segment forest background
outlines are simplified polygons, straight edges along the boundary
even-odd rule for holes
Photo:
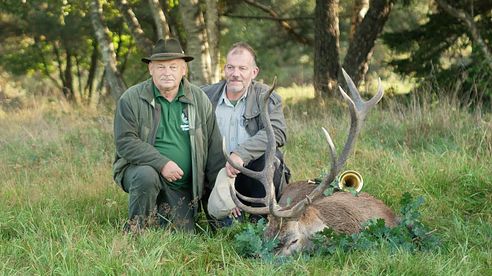
[[[0,274],[255,274],[296,274],[490,275],[492,264],[492,171],[490,160],[492,153],[491,84],[492,0],[355,0],[345,1],[245,0],[239,1],[185,0],[56,0],[0,0]],[[212,233],[202,221],[203,232],[196,235],[185,235],[168,231],[152,231],[135,238],[123,235],[121,229],[127,214],[127,196],[111,180],[111,165],[114,154],[112,124],[115,101],[127,87],[148,78],[147,68],[139,59],[149,54],[153,43],[160,37],[176,37],[195,60],[190,63],[190,79],[198,85],[221,80],[226,50],[236,41],[246,41],[256,49],[261,70],[258,79],[268,84],[277,76],[287,122],[289,139],[284,151],[295,180],[318,177],[327,168],[328,158],[320,127],[327,127],[339,146],[348,128],[346,107],[336,95],[342,68],[346,69],[363,93],[372,94],[380,76],[386,96],[368,118],[355,151],[346,165],[362,173],[365,183],[364,190],[380,198],[397,212],[403,192],[424,197],[420,221],[429,226],[430,232],[421,235],[436,235],[442,243],[430,250],[413,252],[383,244],[364,250],[346,252],[339,250],[329,256],[298,256],[282,263],[246,258],[238,247],[234,230]]]
[[[492,1],[453,1],[452,5],[443,0],[434,1],[414,0],[294,1],[216,1],[211,0],[171,1],[147,0],[87,1],[27,1],[2,0],[0,6],[0,63],[2,75],[1,91],[4,95],[10,86],[17,85],[16,76],[31,95],[62,95],[70,102],[97,105],[100,97],[112,94],[116,99],[129,86],[147,78],[146,68],[139,60],[150,53],[153,44],[159,37],[178,37],[188,54],[196,58],[190,65],[190,79],[197,84],[216,82],[221,78],[225,52],[235,41],[246,41],[256,49],[261,70],[259,79],[269,82],[277,75],[281,86],[300,85],[313,85],[316,97],[328,97],[335,93],[342,66],[360,87],[377,76],[383,78],[387,94],[418,93],[416,88],[430,80],[444,86],[452,85],[464,102],[471,101],[473,105],[490,105],[490,77],[492,66],[492,57],[490,49]]]

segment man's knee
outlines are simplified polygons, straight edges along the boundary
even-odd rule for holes
[[[153,192],[157,193],[160,189],[160,178],[158,172],[153,168],[149,166],[134,166],[133,168],[129,168],[125,175],[125,184],[126,188],[130,193],[135,192]]]

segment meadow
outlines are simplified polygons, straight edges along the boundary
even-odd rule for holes
[[[363,250],[326,256],[297,256],[281,262],[275,262],[243,257],[234,248],[234,231],[225,230],[213,233],[202,220],[200,232],[195,235],[175,233],[165,229],[148,231],[139,236],[126,235],[121,231],[127,215],[127,195],[112,182],[111,167],[114,151],[112,132],[112,108],[94,111],[71,107],[58,100],[46,101],[25,100],[23,107],[0,114],[0,275],[136,275],[201,274],[230,275],[492,275],[492,161],[492,114],[464,109],[455,98],[422,96],[410,99],[404,104],[386,98],[369,115],[354,152],[350,157],[346,167],[360,172],[364,178],[364,190],[380,198],[397,212],[402,194],[406,192],[426,199],[420,210],[422,220],[441,241],[440,246],[428,251],[412,253],[404,250],[392,251],[383,246],[374,250]],[[294,180],[314,178],[325,172],[329,163],[321,127],[327,128],[339,149],[348,131],[348,112],[345,106],[334,101],[318,102],[309,97],[302,97],[309,88],[296,87],[278,90],[285,98],[284,110],[288,125],[288,144],[283,149]]]

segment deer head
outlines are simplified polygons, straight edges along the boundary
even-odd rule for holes
[[[269,96],[274,89],[276,80],[274,80],[272,87],[264,97],[264,104],[261,114],[266,130],[268,141],[265,153],[265,168],[261,171],[253,171],[237,165],[227,156],[229,163],[244,174],[257,180],[264,185],[266,195],[262,198],[252,198],[242,195],[236,191],[234,185],[230,185],[231,196],[236,205],[246,212],[254,214],[269,214],[269,223],[265,235],[271,237],[277,236],[280,241],[280,254],[287,255],[301,248],[305,248],[308,243],[307,241],[311,235],[321,230],[328,225],[324,218],[328,216],[336,216],[336,214],[330,214],[330,210],[323,208],[324,200],[329,198],[322,195],[324,190],[333,182],[344,166],[353,148],[366,116],[370,109],[380,101],[383,95],[383,91],[380,79],[378,83],[378,93],[368,101],[363,100],[353,82],[346,72],[342,69],[343,75],[348,85],[350,96],[339,86],[341,94],[348,104],[351,119],[349,133],[342,151],[338,157],[333,141],[326,129],[322,128],[328,147],[331,162],[329,173],[324,177],[319,185],[307,182],[294,183],[288,184],[279,202],[276,201],[273,180],[275,161],[275,140],[268,112],[268,106]],[[253,207],[243,204],[241,200],[254,203],[262,203],[265,207]],[[288,205],[286,198],[292,199],[293,204]],[[335,199],[341,196],[336,196]]]

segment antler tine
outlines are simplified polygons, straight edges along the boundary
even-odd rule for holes
[[[349,97],[341,87],[338,88],[347,102],[350,112],[351,122],[348,136],[340,157],[336,158],[336,151],[332,140],[328,132],[323,128],[329,147],[329,151],[331,159],[331,167],[330,172],[314,190],[303,200],[299,202],[291,208],[287,210],[277,210],[275,216],[286,217],[293,217],[298,216],[311,201],[322,193],[333,180],[335,180],[336,176],[345,164],[348,157],[355,143],[357,137],[363,124],[364,119],[370,109],[380,101],[383,95],[383,91],[380,79],[378,81],[378,93],[368,101],[363,101],[355,85],[349,75],[342,69],[343,74],[347,83],[352,97]]]
[[[274,164],[275,164],[276,141],[274,132],[273,127],[270,120],[270,116],[268,111],[270,95],[274,91],[276,84],[277,77],[275,76],[271,87],[269,91],[265,94],[264,98],[263,107],[261,114],[261,118],[264,123],[267,139],[267,144],[265,152],[265,168],[263,169],[265,181],[261,183],[264,185],[265,191],[265,196],[268,203],[265,205],[269,207],[270,213],[274,209],[279,208],[276,202],[275,193],[275,189],[273,181],[274,174],[275,168]]]
[[[234,183],[230,183],[230,191],[231,197],[236,205],[243,210],[249,213],[256,214],[268,214],[268,207],[251,207],[244,204],[238,199],[240,198],[246,201],[253,203],[261,203],[268,206],[266,200],[266,196],[261,198],[251,198],[243,195],[238,192],[235,188]],[[225,141],[225,138],[222,144],[223,148],[223,152],[227,160],[233,167],[237,169],[242,173],[252,178],[257,179],[262,179],[263,175],[262,171],[254,171],[241,166],[234,162],[226,152],[227,152]]]
[[[345,69],[342,68],[342,73],[349,89],[350,95],[352,97],[348,97],[350,98],[357,103],[362,103],[362,99],[359,93],[358,94],[358,90],[350,77],[345,70]],[[346,92],[345,94],[345,92],[341,92],[345,99]],[[361,107],[356,105],[357,108]]]
[[[238,195],[242,195],[240,196],[244,198],[244,200],[248,199],[248,197],[246,197],[237,192],[234,186],[234,183],[229,183],[229,188],[232,200],[233,200],[237,207],[238,207],[242,210],[252,214],[262,215],[267,214],[269,213],[269,209],[268,205],[264,207],[254,207],[248,206],[243,203],[239,200]],[[263,201],[257,202],[255,200],[255,203],[264,203]]]
[[[363,100],[357,88],[350,77],[342,67],[342,73],[347,84],[350,92],[350,97],[348,97],[341,87],[338,88],[342,90],[341,92],[345,99],[350,98],[354,102],[360,120],[364,120],[365,117],[369,110],[379,102],[383,96],[383,91],[380,78],[378,78],[378,90],[375,96],[373,96],[370,100],[366,101]]]
[[[292,208],[284,210],[279,208],[272,213],[278,217],[293,217],[297,216],[312,202],[315,197],[323,192],[326,188],[335,178],[337,174],[336,157],[336,150],[333,141],[331,137],[326,129],[322,127],[323,132],[328,145],[328,151],[330,156],[331,164],[329,175],[323,179],[322,183],[315,188],[306,198],[295,205]]]
[[[363,100],[358,90],[350,77],[342,67],[342,72],[346,81],[348,85],[351,96],[350,98],[340,85],[339,89],[343,97],[344,97],[348,104],[350,112],[351,122],[349,133],[347,140],[337,163],[337,169],[340,170],[344,165],[355,143],[357,137],[362,127],[365,118],[370,109],[372,108],[380,101],[383,96],[383,91],[380,79],[378,77],[378,92],[370,100],[366,101]]]
[[[222,144],[223,153],[226,159],[231,166],[238,170],[249,177],[256,179],[262,176],[262,172],[260,171],[254,171],[239,165],[231,159],[229,154],[227,153],[227,149],[225,139],[225,137],[223,137]]]
[[[223,146],[224,152],[228,161],[231,165],[242,173],[250,177],[259,181],[264,186],[266,194],[261,198],[253,198],[242,195],[236,190],[232,182],[229,187],[231,196],[236,205],[243,210],[249,213],[256,214],[268,214],[271,208],[271,203],[272,199],[275,200],[275,194],[273,180],[276,143],[273,128],[270,121],[268,110],[269,98],[275,87],[276,83],[276,78],[275,76],[272,86],[264,96],[263,108],[261,112],[261,118],[264,123],[267,136],[267,143],[265,153],[265,167],[260,171],[253,171],[238,165],[239,164],[234,163],[226,153],[225,148],[225,142],[223,142]],[[254,203],[261,203],[265,205],[265,207],[253,207],[245,205],[240,199]]]

